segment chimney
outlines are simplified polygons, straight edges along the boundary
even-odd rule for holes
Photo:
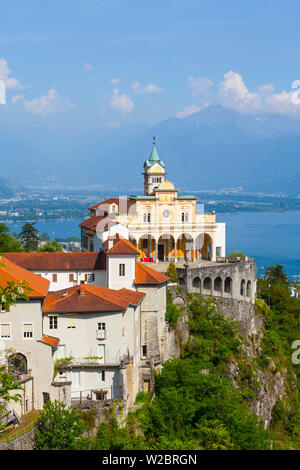
[[[85,282],[83,279],[80,283],[80,295],[83,296],[85,295]]]
[[[109,237],[108,240],[108,249],[112,248],[113,246],[113,238]]]

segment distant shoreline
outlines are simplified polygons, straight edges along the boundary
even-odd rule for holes
[[[27,222],[31,223],[60,222],[69,222],[79,220],[84,220],[86,219],[68,218],[64,219],[58,218],[45,219],[40,218],[34,219],[4,219],[6,220],[0,218],[0,223],[10,223],[8,224]],[[265,213],[269,214],[274,213],[283,213],[300,212],[300,208],[298,209],[294,209],[282,210],[278,209],[274,210],[240,210],[226,211],[222,211],[216,210],[216,214],[238,214],[245,213],[243,214],[249,213],[253,214],[255,213],[260,214]],[[205,213],[210,213],[213,211],[205,211]],[[90,217],[87,214],[86,218]]]

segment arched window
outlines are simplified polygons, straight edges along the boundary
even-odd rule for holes
[[[229,277],[228,276],[225,280],[224,287],[224,292],[227,293],[231,293],[232,279]]]
[[[200,292],[200,288],[201,282],[199,277],[196,277],[193,279],[192,286],[195,290],[199,290]]]
[[[248,281],[247,284],[247,289],[246,293],[247,297],[251,297],[251,281]]]
[[[242,280],[241,283],[240,295],[243,296],[245,296],[245,289],[246,285],[245,280]]]
[[[203,288],[206,290],[211,290],[212,284],[211,278],[207,277],[204,280],[203,284]]]
[[[222,288],[222,281],[221,277],[217,277],[214,282],[214,291],[221,292]]]
[[[9,356],[8,361],[8,372],[14,375],[27,374],[28,369],[27,368],[27,359],[24,354],[18,353],[14,353]]]

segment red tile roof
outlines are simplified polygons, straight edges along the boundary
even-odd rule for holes
[[[26,269],[33,271],[33,270],[42,271],[55,270],[53,271],[62,270],[85,270],[106,269],[106,255],[102,252],[59,252],[55,253],[49,252],[44,252],[42,253],[5,253],[5,257],[14,263]]]
[[[162,273],[161,273],[150,267],[145,265],[141,262],[136,261],[136,274],[135,285],[156,284],[162,284],[167,282],[171,279],[170,278]]]
[[[108,254],[126,254],[139,255],[139,252],[133,244],[128,240],[124,238],[114,244],[112,248],[109,249],[105,252]]]
[[[95,232],[98,224],[99,223],[104,219],[104,216],[97,216],[95,215],[88,218],[82,222],[81,221],[80,226],[92,231]]]
[[[5,287],[8,281],[16,284],[20,284],[24,281],[28,281],[28,287],[30,290],[28,296],[31,298],[42,298],[46,296],[48,292],[50,281],[39,276],[10,261],[7,257],[0,256],[0,286]]]
[[[129,305],[138,306],[145,294],[125,289],[116,290],[95,286],[85,284],[83,287],[84,291],[84,295],[80,295],[80,292],[83,286],[76,286],[58,291],[54,292],[50,292],[46,299],[44,306],[44,313],[71,313],[122,311],[127,309]]]
[[[109,205],[115,203],[119,208],[119,203],[120,199],[118,198],[110,198],[108,199],[103,201],[99,203],[89,207],[88,209],[91,210],[96,209],[100,206],[104,204]]]
[[[60,339],[58,338],[46,335],[43,335],[42,340],[42,342],[49,345],[53,347],[57,347],[60,342]]]

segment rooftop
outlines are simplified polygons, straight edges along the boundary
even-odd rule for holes
[[[8,282],[13,282],[18,285],[24,281],[28,281],[29,294],[27,295],[31,298],[42,298],[47,295],[50,282],[46,279],[25,269],[9,260],[7,257],[0,255],[0,286],[5,288]]]
[[[76,313],[99,312],[124,311],[131,305],[138,306],[142,300],[145,294],[123,288],[119,290],[115,290],[103,287],[88,285],[82,283],[80,285],[54,292],[50,292],[47,297],[44,306],[44,313]]]

